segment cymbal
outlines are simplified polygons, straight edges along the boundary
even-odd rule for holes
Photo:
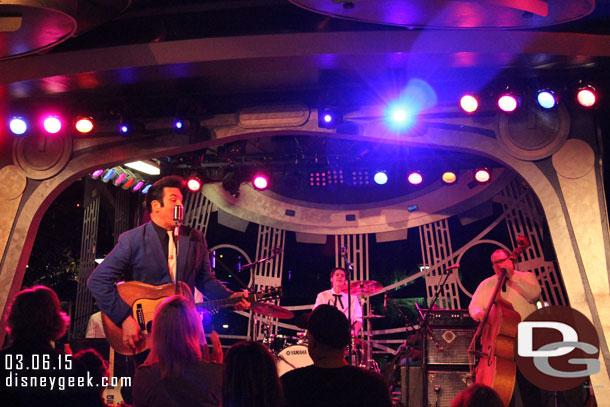
[[[282,307],[271,303],[257,302],[252,305],[252,310],[257,313],[275,318],[282,319],[290,319],[294,317],[293,312]]]
[[[383,285],[377,281],[371,280],[364,280],[360,281],[352,281],[350,285],[351,287],[351,295],[371,295],[377,293],[383,289]],[[347,293],[347,287],[342,291]]]
[[[385,318],[385,315],[378,315],[373,314],[369,315],[363,316],[363,319],[376,319]]]

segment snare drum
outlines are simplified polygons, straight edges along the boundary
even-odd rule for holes
[[[279,376],[281,376],[287,372],[297,368],[309,366],[313,364],[313,360],[310,358],[307,347],[302,345],[294,345],[286,348],[279,352],[276,362]]]

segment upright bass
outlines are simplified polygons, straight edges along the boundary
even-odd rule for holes
[[[518,326],[522,319],[510,303],[504,300],[499,294],[507,279],[506,270],[503,271],[487,305],[485,314],[477,330],[469,347],[469,353],[477,356],[478,360],[474,373],[476,382],[492,387],[500,396],[504,404],[508,405],[512,397],[516,376],[516,366],[514,352]],[[526,236],[519,236],[517,240],[518,245],[508,258],[516,262],[523,252],[530,244]]]

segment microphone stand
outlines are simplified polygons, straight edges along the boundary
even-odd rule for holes
[[[386,296],[386,300],[390,305],[394,309],[399,313],[405,325],[405,338],[404,349],[406,366],[403,372],[402,367],[401,368],[401,375],[404,374],[408,383],[410,366],[409,359],[409,350],[408,339],[410,334],[408,329],[409,327],[413,328],[413,325],[408,318],[404,312],[397,305],[387,291],[383,294]],[[403,403],[406,403],[407,395],[403,395],[402,392],[407,389],[404,389],[401,386],[401,399]],[[405,382],[401,378],[401,382]],[[399,359],[399,365],[400,363],[400,357]]]
[[[426,334],[429,334],[435,345],[439,351],[443,351],[443,348],[429,326],[428,321],[434,306],[440,294],[444,289],[447,280],[453,269],[459,268],[459,264],[457,267],[453,266],[446,269],[446,273],[443,278],[431,302],[425,315],[423,315],[421,308],[420,309],[416,302],[415,305],[419,313],[422,320],[421,326],[422,342],[422,368],[423,377],[427,377],[427,365],[426,360],[427,356],[426,352],[427,344]],[[424,380],[423,393],[422,397],[425,405],[427,403],[428,393],[428,385],[427,380]]]
[[[343,247],[342,252],[344,260],[346,267],[346,272],[348,292],[347,291],[348,297],[348,319],[350,327],[350,338],[352,334],[351,305],[351,279],[352,275],[353,267],[348,258],[347,253],[347,248]],[[352,365],[352,340],[350,339],[348,346],[348,364]]]
[[[174,222],[173,236],[176,253],[175,254],[176,257],[175,262],[175,282],[174,280],[175,288],[175,294],[178,295],[179,293],[179,231],[183,220],[184,208],[182,205],[174,205],[174,214],[173,218]]]
[[[250,268],[258,264],[265,262],[274,258],[280,253],[282,252],[282,248],[274,248],[270,251],[273,253],[269,256],[247,264],[240,267],[240,271],[246,269]],[[250,320],[250,328],[251,340],[257,340],[257,333],[255,333],[256,321],[256,314],[252,309],[252,317]],[[251,274],[251,278],[252,282],[251,286],[250,291],[255,291],[256,285],[255,281],[256,277],[254,270]]]

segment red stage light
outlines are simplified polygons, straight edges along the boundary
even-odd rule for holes
[[[468,113],[472,113],[476,111],[478,108],[478,101],[474,96],[470,95],[464,95],[460,100],[460,106],[464,111]]]
[[[84,134],[90,133],[93,129],[94,127],[93,122],[91,118],[83,117],[79,117],[75,123],[75,128],[79,133]]]
[[[578,101],[581,106],[589,108],[594,106],[597,98],[596,93],[594,87],[589,86],[579,89],[577,96]]]
[[[410,184],[416,185],[420,184],[423,180],[423,179],[422,175],[418,172],[413,172],[408,175],[408,180]]]
[[[122,188],[125,189],[129,189],[134,183],[136,179],[135,178],[131,178],[124,184],[123,184]]]
[[[265,175],[259,174],[254,177],[252,182],[255,189],[260,190],[264,190],[268,188],[269,182],[268,177]]]
[[[491,175],[489,170],[484,168],[482,169],[477,169],[474,176],[476,181],[480,183],[485,183],[489,181],[490,181]]]
[[[202,181],[197,177],[193,176],[188,179],[187,184],[188,189],[192,192],[197,192],[201,189],[202,185]]]

